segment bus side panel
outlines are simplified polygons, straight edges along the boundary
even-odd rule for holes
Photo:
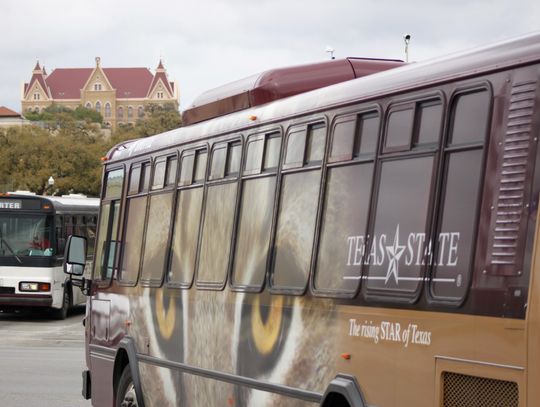
[[[537,385],[540,381],[540,277],[538,274],[540,271],[540,220],[537,219],[534,249],[531,270],[531,281],[529,293],[529,303],[527,316],[528,328],[528,342],[527,346],[528,356],[528,376],[527,380],[528,384],[527,401],[529,406],[535,406],[540,405],[540,390]]]

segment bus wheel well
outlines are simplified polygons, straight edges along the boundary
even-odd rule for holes
[[[125,349],[121,348],[118,351],[115,362],[113,374],[113,390],[115,395],[118,388],[118,384],[123,371],[125,366],[129,365],[129,358],[127,353]]]
[[[350,406],[346,398],[341,394],[336,392],[332,392],[332,393],[327,394],[324,403],[321,407],[350,407]]]
[[[323,397],[320,407],[365,407],[366,403],[361,391],[359,384],[354,376],[342,374],[338,374],[335,378],[329,385]]]

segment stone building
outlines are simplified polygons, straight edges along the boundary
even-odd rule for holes
[[[37,63],[32,73],[31,81],[23,84],[21,101],[23,113],[29,111],[39,112],[54,103],[74,109],[78,106],[84,106],[96,110],[102,114],[104,123],[114,128],[119,124],[135,123],[138,118],[144,116],[145,107],[150,104],[164,105],[171,102],[178,110],[179,104],[179,93],[177,84],[169,80],[161,59],[154,74],[147,68],[105,68],[101,66],[99,57],[95,58],[96,63],[94,68],[56,68],[49,74]]]

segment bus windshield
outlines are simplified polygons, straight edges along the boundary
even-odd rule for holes
[[[29,256],[52,256],[55,251],[55,247],[53,243],[53,217],[45,215],[29,215],[8,213],[10,214],[0,214],[0,256],[12,256],[16,257]]]

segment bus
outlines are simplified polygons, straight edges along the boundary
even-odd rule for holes
[[[55,318],[65,319],[70,306],[85,304],[86,299],[79,289],[74,290],[70,281],[62,271],[62,264],[66,237],[73,234],[84,236],[88,239],[89,245],[88,255],[90,260],[95,239],[99,203],[99,199],[73,194],[64,197],[48,196],[40,196],[23,191],[0,195],[0,311],[7,312],[36,309],[49,310]]]
[[[540,33],[535,33],[430,61],[405,64],[398,61],[340,60],[270,71],[210,91],[200,96],[183,114],[184,127],[151,137],[123,143],[109,151],[104,167],[97,245],[86,320],[87,368],[83,373],[83,394],[95,406],[188,406],[433,407],[540,407],[540,223],[538,219],[540,103]],[[70,241],[65,270],[77,276],[83,268],[84,241],[73,237]]]

